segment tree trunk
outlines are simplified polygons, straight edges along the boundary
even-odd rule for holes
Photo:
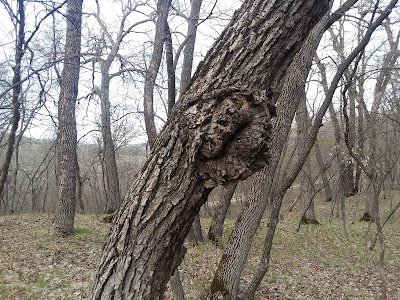
[[[181,280],[179,274],[178,270],[177,268],[171,277],[170,280],[171,289],[173,294],[174,300],[185,300],[185,295]]]
[[[144,97],[144,114],[146,131],[148,138],[148,143],[151,150],[154,142],[156,140],[157,134],[154,117],[153,99],[154,90],[156,79],[161,62],[163,51],[163,46],[167,35],[168,29],[167,19],[171,2],[171,0],[158,0],[157,7],[157,11],[158,17],[156,23],[156,29],[153,52],[149,66],[145,76]]]
[[[255,291],[268,270],[273,238],[276,227],[279,220],[279,213],[285,191],[287,190],[294,181],[295,178],[300,171],[301,163],[305,161],[306,153],[292,169],[290,175],[283,181],[275,194],[275,197],[268,225],[268,231],[265,240],[259,268],[251,282],[241,295],[241,299],[245,300],[249,299],[253,299]],[[377,23],[374,23],[363,38],[359,44],[338,68],[336,73],[327,92],[327,96],[322,104],[321,109],[317,112],[310,135],[311,141],[308,146],[311,151],[312,141],[316,139],[316,134],[328,107],[333,97],[334,92],[338,83],[345,70],[368,42],[372,33],[376,28]],[[325,30],[336,20],[337,20],[358,1],[356,0],[348,0],[336,11],[322,28]],[[323,32],[322,32],[314,43],[315,48],[318,44]],[[263,171],[267,171],[270,169],[268,165]],[[292,119],[295,112],[292,108]],[[313,34],[318,33],[317,27]],[[272,174],[270,172],[266,172],[267,178],[268,174]],[[298,84],[298,81],[292,81],[297,84]],[[279,105],[278,107],[278,117],[279,115]]]
[[[325,198],[327,202],[331,201],[333,196],[331,186],[326,173],[326,167],[323,161],[319,144],[318,139],[315,143],[314,148],[315,146],[315,152],[317,161],[320,171],[322,181],[325,194]]]
[[[365,126],[364,121],[364,113],[362,105],[359,104],[357,107],[358,111],[358,125],[357,123],[358,139],[357,144],[358,148],[357,148],[360,155],[364,156],[364,151],[365,153],[364,146],[364,142],[365,138],[364,127]],[[355,190],[357,193],[361,191],[361,186],[360,188],[362,169],[357,163],[355,182]]]
[[[165,57],[167,69],[168,87],[168,93],[167,114],[169,115],[171,112],[175,104],[176,98],[176,79],[174,65],[173,49],[172,38],[169,26],[167,23],[165,27],[165,31],[166,29],[165,38]]]
[[[12,112],[11,127],[10,132],[8,137],[6,154],[5,155],[3,165],[1,169],[0,182],[0,200],[2,199],[5,185],[8,175],[10,165],[13,153],[16,136],[20,119],[20,112],[21,74],[21,65],[22,59],[24,55],[25,31],[25,15],[24,0],[17,0],[18,9],[18,13],[17,26],[18,27],[15,54],[15,65],[11,68],[13,69],[12,90]]]
[[[208,233],[208,237],[212,242],[218,246],[222,246],[223,225],[230,205],[232,197],[237,187],[238,181],[232,181],[224,185],[222,192],[221,198],[218,206],[213,217]]]
[[[204,240],[200,218],[199,213],[194,219],[192,226],[189,233],[187,237],[189,242],[196,246],[204,242]]]
[[[112,60],[110,58],[102,62],[101,69],[101,89],[100,93],[101,103],[101,129],[103,145],[102,157],[104,164],[104,174],[106,178],[105,190],[107,202],[106,213],[113,213],[119,206],[121,201],[119,183],[119,179],[115,154],[115,149],[111,129],[111,116],[109,95],[110,79],[109,70]]]
[[[181,75],[180,80],[181,80],[180,85],[180,93],[181,95],[185,92],[189,85],[191,78],[192,69],[193,63],[193,57],[198,23],[201,5],[203,0],[192,0],[191,3],[191,10],[186,39],[186,44],[184,50],[184,55],[183,59]]]
[[[268,154],[271,116],[268,103],[275,103],[281,90],[281,80],[294,56],[302,44],[309,31],[327,10],[328,1],[305,1],[295,0],[282,2],[278,1],[248,0],[236,13],[228,26],[196,72],[189,88],[175,107],[169,119],[153,146],[152,154],[128,192],[112,226],[109,237],[106,242],[92,293],[91,299],[160,299],[171,274],[181,261],[183,242],[194,218],[213,186],[234,180],[243,180],[263,167],[268,160]]]
[[[67,4],[67,10],[66,14],[67,22],[67,32],[66,37],[64,67],[62,73],[62,77],[60,95],[58,106],[58,116],[59,120],[58,137],[58,203],[55,218],[53,225],[53,229],[56,234],[66,235],[74,232],[74,221],[76,196],[77,154],[76,150],[77,146],[77,132],[76,125],[75,108],[78,91],[80,64],[81,32],[82,6],[82,0],[69,0]]]
[[[301,219],[301,224],[319,224],[315,217],[314,202],[314,191],[313,180],[311,172],[311,165],[310,158],[307,158],[299,175],[300,183],[300,192],[301,202],[303,205],[303,209]],[[297,146],[298,156],[300,157],[307,148],[307,142],[309,134],[309,130],[311,126],[311,122],[308,114],[305,91],[303,92],[296,115],[297,131]]]
[[[77,205],[79,208],[79,213],[83,214],[85,213],[85,209],[84,207],[82,191],[83,187],[83,182],[81,177],[79,164],[77,158],[76,172],[77,170],[76,179],[76,195]]]

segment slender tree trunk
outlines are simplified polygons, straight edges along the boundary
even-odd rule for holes
[[[18,7],[17,36],[15,54],[15,65],[12,67],[13,71],[13,76],[12,83],[13,87],[12,92],[12,111],[11,128],[8,137],[6,153],[4,159],[3,165],[1,169],[0,182],[0,199],[2,198],[6,181],[7,179],[12,157],[14,150],[14,146],[19,123],[20,119],[20,108],[21,81],[21,65],[22,59],[24,55],[25,31],[25,15],[24,0],[18,0],[17,3]]]
[[[184,55],[183,59],[181,75],[180,80],[181,80],[180,85],[180,94],[184,93],[188,87],[191,79],[191,75],[192,71],[194,50],[196,38],[197,30],[197,26],[199,18],[200,10],[203,0],[191,0],[191,9],[190,18],[188,26],[187,37],[186,36],[187,41],[184,50]]]
[[[240,220],[235,227],[232,234],[226,250],[222,258],[211,287],[211,292],[215,289],[228,298],[233,295],[222,290],[235,284],[227,280],[219,280],[222,274],[232,274],[229,269],[235,267],[239,274],[234,277],[237,285],[255,232],[250,230],[258,227],[253,225],[259,223],[268,201],[268,197],[271,193],[271,183],[274,179],[276,167],[279,162],[280,152],[284,145],[301,96],[304,92],[304,86],[312,58],[322,36],[321,28],[325,29],[342,15],[345,8],[354,4],[355,0],[347,2],[324,24],[314,30],[297,55],[288,71],[283,84],[282,92],[277,104],[277,116],[273,122],[273,133],[271,139],[271,161],[257,177],[259,181],[259,187],[255,193],[251,193],[248,205],[241,215]],[[327,97],[322,104],[320,109],[317,113],[310,134],[310,140],[307,146],[308,149],[287,175],[285,175],[278,190],[274,194],[275,199],[273,203],[274,218],[270,219],[268,233],[259,270],[249,286],[240,297],[240,299],[252,299],[256,289],[264,276],[268,267],[271,248],[267,245],[272,245],[272,240],[279,215],[280,206],[285,192],[293,183],[306,159],[316,137],[323,118],[339,81],[344,71],[362,48],[361,46],[356,48],[344,63],[340,65],[334,77]],[[370,34],[364,39],[364,46],[369,40]],[[218,273],[221,268],[224,272]],[[249,233],[243,235],[243,231]],[[231,266],[226,262],[230,261]]]
[[[167,19],[171,2],[171,0],[158,0],[157,7],[157,11],[158,17],[156,23],[156,29],[153,52],[149,66],[145,76],[144,97],[144,111],[145,125],[148,138],[148,142],[151,150],[157,135],[154,117],[153,96],[156,79],[161,62],[163,51],[163,47],[168,29]]]
[[[76,168],[77,172],[76,177],[77,175],[76,183],[77,187],[76,188],[76,195],[77,203],[79,208],[79,212],[84,215],[85,211],[82,195],[83,182],[81,177],[79,164],[77,158],[77,163]]]
[[[165,43],[165,53],[167,69],[168,87],[168,100],[167,111],[168,115],[170,114],[175,104],[176,98],[176,79],[174,65],[173,49],[171,32],[168,24],[166,24]]]
[[[317,162],[320,170],[321,176],[322,181],[325,194],[325,198],[328,202],[332,200],[332,191],[331,186],[326,173],[326,167],[323,161],[319,144],[318,140],[317,140],[314,145]]]
[[[111,116],[109,95],[110,79],[109,70],[112,60],[107,60],[102,62],[101,69],[101,89],[100,93],[101,103],[101,129],[103,145],[102,158],[104,163],[105,187],[107,202],[106,213],[112,213],[119,207],[121,200],[119,184],[119,179],[115,154],[115,148],[111,130]]]
[[[58,106],[58,116],[59,120],[58,137],[58,202],[53,227],[54,233],[64,235],[74,233],[74,216],[75,216],[77,161],[77,134],[75,108],[78,91],[80,64],[81,32],[82,6],[82,0],[69,0],[67,4],[67,10],[66,14],[67,22],[67,32],[66,37],[64,67],[62,73],[62,77],[60,95]]]
[[[276,102],[282,85],[281,80],[293,58],[311,29],[328,8],[328,1],[306,1],[294,0],[282,2],[278,1],[248,0],[237,12],[196,73],[189,88],[178,103],[154,145],[152,154],[128,192],[113,224],[105,246],[94,284],[91,299],[160,299],[171,275],[181,260],[183,241],[196,215],[212,188],[225,182],[244,179],[262,168],[268,160],[268,142],[271,116],[267,104]]]
[[[225,218],[231,203],[232,197],[236,189],[238,183],[237,181],[229,182],[223,186],[222,193],[218,207],[217,207],[210,226],[208,233],[208,237],[212,242],[218,246],[222,246],[222,238]]]
[[[179,269],[176,269],[170,279],[170,283],[172,291],[174,298],[174,300],[185,300],[185,295],[184,291],[180,277],[179,272],[176,271]]]
[[[320,223],[315,219],[314,200],[314,191],[313,180],[311,172],[311,165],[310,158],[307,158],[299,175],[300,179],[300,194],[302,205],[303,210],[302,212],[301,223],[306,224],[316,224]],[[307,142],[309,134],[309,130],[311,126],[311,122],[308,114],[305,91],[304,91],[296,114],[297,132],[297,146],[298,156],[300,157],[307,148]]]

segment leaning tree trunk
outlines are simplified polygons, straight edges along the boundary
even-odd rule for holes
[[[194,218],[213,187],[228,181],[244,179],[262,168],[268,160],[268,142],[271,124],[268,103],[274,103],[279,95],[282,78],[295,53],[301,46],[307,34],[327,9],[329,1],[278,1],[248,0],[239,9],[196,73],[187,92],[183,95],[153,146],[151,155],[129,190],[118,212],[105,245],[95,280],[91,299],[160,299],[164,292],[166,284],[175,268],[182,260],[183,242]]]
[[[53,225],[53,229],[56,234],[70,234],[74,232],[74,224],[76,193],[77,155],[76,149],[77,147],[77,132],[76,125],[75,108],[78,91],[80,64],[81,34],[82,4],[82,0],[68,0],[66,16],[67,20],[67,32],[66,37],[64,66],[62,76],[60,95],[58,106],[58,116],[59,120],[57,152],[58,150],[58,203],[55,218]]]

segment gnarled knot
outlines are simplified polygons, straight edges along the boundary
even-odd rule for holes
[[[215,102],[211,100],[207,100],[208,114],[207,118],[202,117],[201,120],[208,120],[201,126],[201,133],[197,134],[199,139],[197,142],[198,147],[196,157],[196,163],[200,171],[201,176],[205,179],[207,187],[212,187],[225,182],[237,179],[243,180],[255,172],[261,169],[268,161],[269,139],[271,127],[271,115],[267,100],[261,93],[254,93],[232,92],[234,93],[225,94],[220,98],[216,97]]]

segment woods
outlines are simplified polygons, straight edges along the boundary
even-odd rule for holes
[[[296,213],[299,223],[297,229],[327,223],[319,213],[320,207],[329,205],[329,222],[336,218],[341,222],[345,241],[351,240],[354,222],[365,221],[365,241],[371,251],[378,245],[376,269],[380,282],[380,296],[385,299],[391,292],[385,268],[386,242],[384,226],[398,215],[399,201],[387,203],[386,196],[399,190],[399,101],[397,95],[397,67],[399,37],[397,1],[356,1],[248,0],[230,4],[204,1],[123,1],[87,3],[77,0],[37,2],[19,1],[1,1],[4,27],[10,29],[0,63],[1,83],[1,144],[0,211],[2,215],[38,212],[55,214],[48,233],[55,238],[75,235],[75,213],[109,214],[110,227],[92,284],[90,299],[161,299],[169,285],[174,299],[185,299],[185,279],[179,271],[187,250],[208,243],[203,234],[212,242],[219,257],[211,279],[198,291],[203,299],[253,299],[269,270],[278,224],[288,214]],[[251,276],[244,275],[259,231],[265,234]],[[363,201],[364,213],[358,213],[359,201],[351,213],[355,197]],[[239,207],[234,224],[228,222],[233,207]]]

